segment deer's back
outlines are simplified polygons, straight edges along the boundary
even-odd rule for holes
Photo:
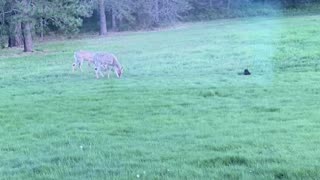
[[[93,60],[95,53],[87,51],[79,51],[74,54],[79,58],[83,58],[82,59],[90,61],[94,61]]]
[[[115,63],[116,59],[115,55],[114,55],[110,53],[97,53],[94,57],[94,62],[98,64],[104,64],[113,65]]]

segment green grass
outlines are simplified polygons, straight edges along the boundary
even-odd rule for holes
[[[0,50],[0,179],[180,179],[320,179],[320,173],[320,113],[319,109],[320,103],[320,16],[298,16],[282,18],[257,18],[213,21],[204,23],[186,24],[175,29],[156,32],[134,33],[113,37],[49,42],[36,45],[34,54],[25,54],[16,49]],[[114,73],[111,79],[107,78],[96,80],[92,69],[86,66],[83,73],[72,73],[71,68],[73,52],[78,49],[113,52],[118,56],[125,69],[123,79],[116,79]],[[248,67],[253,76],[237,75]]]

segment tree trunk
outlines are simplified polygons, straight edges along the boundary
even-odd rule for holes
[[[155,16],[155,21],[156,25],[159,25],[160,20],[159,15],[159,1],[157,0],[154,1]]]
[[[209,8],[212,9],[213,7],[213,0],[209,0]]]
[[[112,30],[115,31],[117,30],[117,27],[116,16],[115,12],[112,8]]]
[[[13,47],[17,47],[21,46],[23,41],[22,39],[21,24],[19,23],[15,23],[17,24],[10,25],[13,27],[10,27],[9,38],[8,47],[12,48]]]
[[[33,43],[31,29],[31,23],[29,22],[23,22],[22,25],[23,38],[24,46],[24,52],[32,52],[33,50]]]
[[[100,35],[106,35],[107,33],[107,25],[106,21],[105,6],[104,0],[99,0],[99,6],[100,22]]]
[[[230,15],[231,1],[232,0],[227,0],[227,14]]]
[[[45,40],[44,39],[44,25],[45,21],[43,17],[41,17],[40,20],[40,32],[41,30],[40,35],[41,41]],[[43,3],[42,8],[42,13],[45,14],[45,6]]]
[[[297,4],[296,0],[292,0],[292,6],[293,8],[297,8]]]
[[[44,20],[42,17],[40,20],[40,32],[41,30],[40,35],[41,41],[45,40],[44,39]]]

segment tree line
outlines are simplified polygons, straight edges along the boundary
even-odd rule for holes
[[[177,21],[196,20],[237,17],[255,15],[263,15],[275,7],[284,8],[297,8],[311,3],[315,3],[320,0],[0,0],[0,47],[10,47],[23,46],[25,52],[29,52],[33,51],[33,39],[36,36],[42,39],[47,33],[52,32],[64,34],[74,34],[78,32],[79,28],[83,26],[83,21],[91,22],[88,26],[95,26],[97,23],[100,35],[106,35],[108,31],[112,31],[153,28],[172,24]]]

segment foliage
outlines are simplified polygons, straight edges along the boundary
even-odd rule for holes
[[[51,29],[55,29],[59,31],[59,32],[73,34],[77,32],[79,27],[82,25],[82,17],[87,17],[91,15],[92,11],[92,6],[90,1],[81,0],[63,1],[59,0],[45,1],[39,0],[37,5],[38,7],[35,12],[34,16],[39,24],[40,19],[43,19],[46,25],[50,27]]]
[[[284,0],[280,1],[276,0],[247,0],[243,1],[233,0],[215,0],[217,1],[211,0],[191,0],[191,4],[193,8],[186,17],[187,20],[206,20],[222,18],[234,18],[238,17],[259,16],[264,16],[277,15],[282,14],[283,9],[288,12],[292,12],[296,9],[300,9],[306,13],[308,9],[305,8],[319,5],[318,4],[317,1],[307,0],[294,0],[296,1]]]
[[[189,10],[189,5],[187,1],[183,0],[178,1],[174,0],[144,0],[139,3],[136,11],[137,17],[139,24],[146,28],[154,26],[158,26],[162,24],[171,24],[175,22],[177,22],[177,20],[181,19],[181,14]]]
[[[1,38],[8,36],[10,27],[15,25],[24,22],[32,23],[36,27],[36,33],[43,33],[44,30],[53,30],[58,31],[64,33],[70,33],[74,34],[82,23],[82,17],[86,17],[91,15],[92,10],[92,6],[90,1],[84,0],[68,0],[64,1],[58,0],[35,0],[31,1],[27,0],[1,0],[0,5],[0,12],[1,18],[0,22],[1,26],[0,29],[2,34]]]
[[[280,1],[276,0],[247,0],[243,1],[235,0],[183,0],[179,1],[173,0],[117,0],[106,0],[108,26],[112,27],[114,23],[117,27],[112,29],[117,30],[144,29],[173,24],[178,21],[196,21],[217,19],[256,16],[266,16],[281,15],[284,10],[286,15],[289,12],[301,11],[307,14],[310,7],[319,7],[317,1],[309,0],[294,0],[296,1],[284,0]],[[85,27],[82,29],[94,29],[95,24],[89,21],[97,21],[98,18],[94,17],[85,20],[90,27]],[[315,13],[320,9],[313,8]],[[115,19],[111,18],[115,15]]]

